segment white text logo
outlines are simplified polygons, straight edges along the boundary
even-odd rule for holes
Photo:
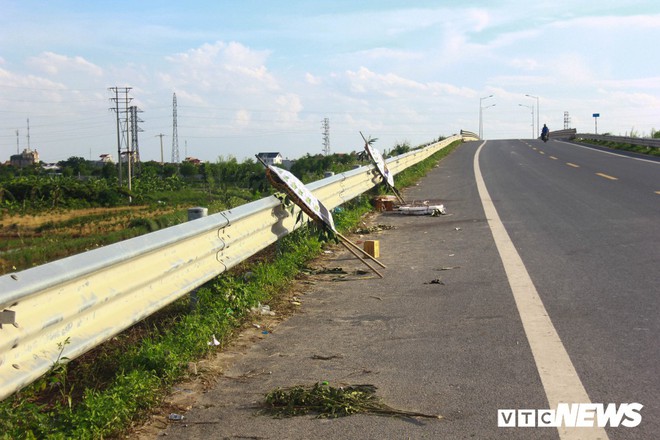
[[[498,409],[498,427],[617,427],[621,426],[630,428],[638,426],[641,422],[642,418],[640,411],[644,406],[639,403],[623,403],[618,405],[611,403],[606,405],[593,403],[583,404],[577,404],[559,403],[556,410],[546,409]]]

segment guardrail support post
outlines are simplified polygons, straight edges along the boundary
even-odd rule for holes
[[[1,330],[3,324],[10,324],[16,326],[15,317],[15,311],[7,310],[5,310],[0,312],[0,328]]]
[[[204,207],[194,207],[188,209],[188,221],[194,220],[208,216],[208,208]],[[197,289],[195,289],[190,292],[190,309],[191,311],[195,309],[198,302]]]

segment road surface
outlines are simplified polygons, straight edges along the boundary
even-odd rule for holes
[[[182,422],[171,422],[167,428],[146,430],[141,438],[208,439],[262,438],[273,439],[366,439],[579,438],[650,439],[660,432],[660,205],[660,163],[614,155],[553,140],[500,140],[466,143],[445,159],[417,186],[404,192],[405,199],[442,199],[449,215],[437,217],[412,217],[383,212],[375,222],[397,227],[362,238],[380,240],[384,279],[350,273],[361,264],[339,248],[323,263],[328,267],[342,266],[350,274],[332,282],[333,276],[315,276],[315,284],[300,284],[301,311],[263,336],[258,329],[243,335],[245,349],[235,349],[215,388],[196,399]],[[302,417],[275,420],[255,408],[273,388],[327,381],[334,385],[370,383],[378,386],[378,394],[389,406],[443,416],[442,421],[360,415],[330,420]],[[575,428],[498,427],[498,409],[547,409],[559,401],[578,404],[641,403],[641,421],[637,427]]]

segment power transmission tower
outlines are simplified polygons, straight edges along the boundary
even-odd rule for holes
[[[176,95],[174,92],[173,97],[173,133],[172,138],[173,136],[172,143],[172,163],[177,164],[178,165],[180,161],[179,154],[178,136],[177,121],[177,102]]]
[[[122,145],[126,145],[126,150],[129,150],[128,140],[129,120],[129,112],[128,105],[132,100],[134,98],[129,98],[128,94],[132,87],[112,87],[107,89],[115,95],[110,100],[114,102],[114,106],[110,109],[116,113],[117,144],[118,152],[118,157],[119,185],[123,186]],[[122,113],[125,117],[125,124],[122,129]]]
[[[128,153],[129,159],[129,164],[132,163],[135,165],[134,173],[137,174],[140,170],[140,164],[141,164],[139,152],[138,132],[144,131],[139,127],[139,123],[144,121],[138,118],[137,114],[143,112],[136,106],[132,106],[129,108],[130,112],[130,125],[131,141],[131,145],[130,149]]]
[[[570,118],[569,113],[570,112],[566,111],[564,113],[564,129],[569,129],[570,127]]]
[[[330,133],[329,118],[325,118],[322,122],[323,134],[323,151],[326,156],[331,154],[330,153]]]

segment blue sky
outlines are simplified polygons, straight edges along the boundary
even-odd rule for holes
[[[116,125],[108,88],[130,86],[133,102],[141,111],[140,153],[143,160],[160,160],[159,133],[163,133],[165,160],[172,158],[172,93],[177,93],[179,154],[212,161],[232,155],[240,160],[262,151],[278,151],[290,159],[323,151],[321,121],[329,117],[331,151],[346,152],[362,149],[359,131],[378,139],[376,147],[384,151],[403,141],[416,145],[463,130],[478,131],[479,105],[483,105],[485,138],[532,138],[532,108],[536,113],[537,100],[524,95],[539,96],[540,120],[552,129],[563,128],[565,110],[579,132],[594,132],[593,113],[600,113],[598,133],[649,135],[652,129],[660,130],[660,63],[655,42],[660,41],[660,3],[654,1],[446,1],[187,1],[20,1],[0,0],[0,158],[2,162],[27,145],[26,119],[30,118],[30,146],[48,163],[76,156],[94,159],[105,152],[116,156]]]

